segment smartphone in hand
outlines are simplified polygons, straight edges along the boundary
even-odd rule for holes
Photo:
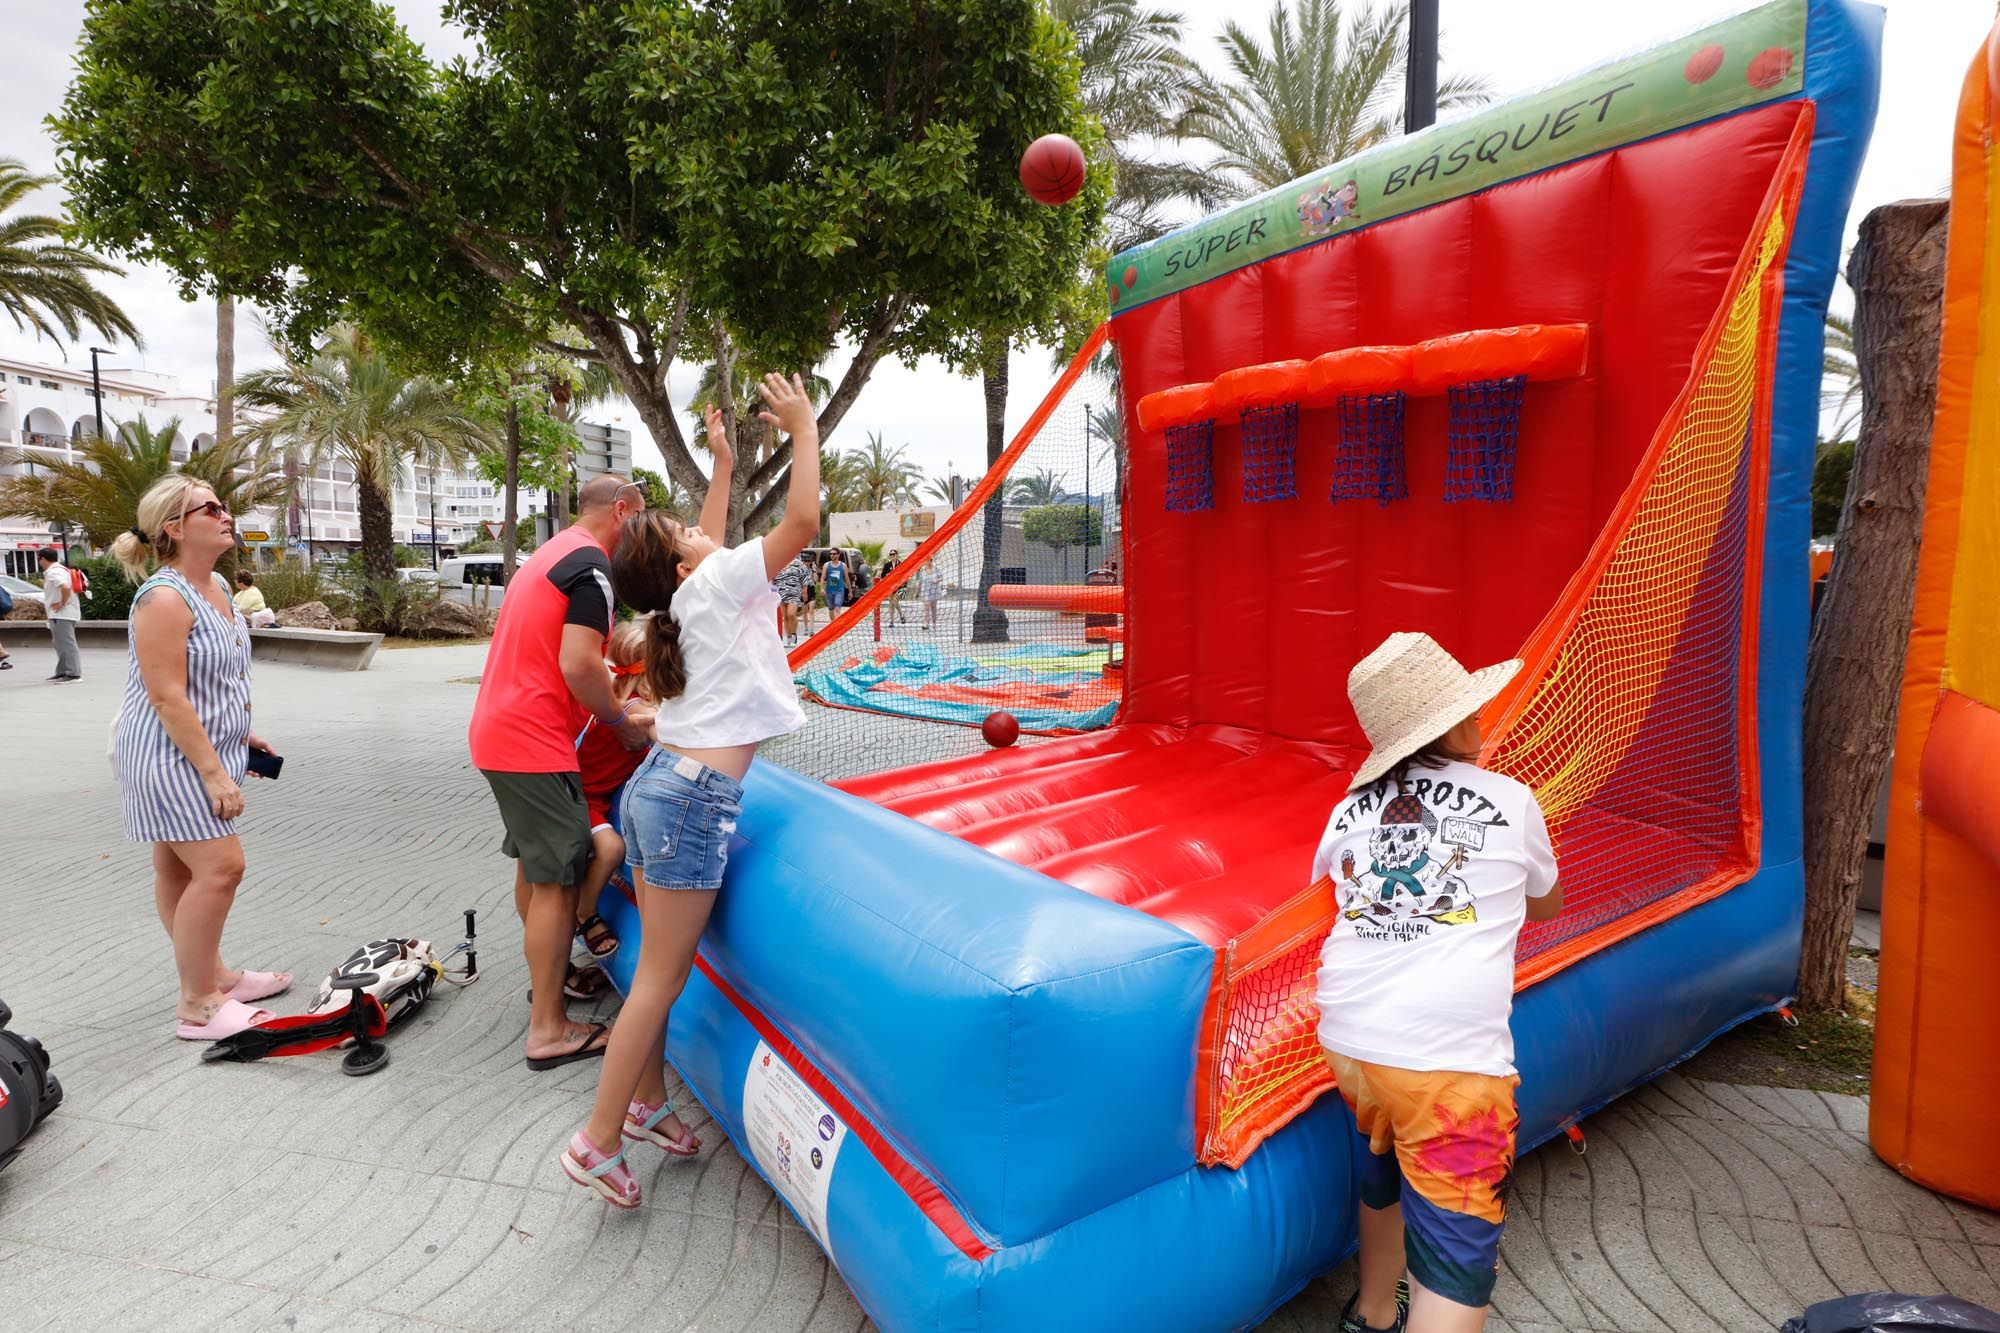
[[[264,749],[252,748],[248,750],[247,766],[248,772],[267,779],[275,780],[279,778],[284,762],[284,757]]]

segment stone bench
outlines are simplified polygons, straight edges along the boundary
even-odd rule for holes
[[[332,630],[272,627],[251,629],[254,661],[285,662],[333,670],[365,671],[382,641],[381,634]],[[124,649],[128,640],[128,623],[122,620],[86,620],[78,623],[79,648]],[[48,645],[49,629],[43,620],[0,620],[0,643],[10,647]]]

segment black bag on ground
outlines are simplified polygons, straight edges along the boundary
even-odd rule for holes
[[[12,1016],[7,1004],[0,1002],[0,1169],[8,1163],[29,1133],[60,1104],[64,1094],[60,1084],[49,1072],[48,1056],[38,1041],[5,1030]]]
[[[1898,1293],[1881,1292],[1850,1296],[1818,1303],[1784,1325],[1781,1333],[1990,1333],[2000,1333],[2000,1314],[1962,1299],[1946,1295],[1927,1298]]]

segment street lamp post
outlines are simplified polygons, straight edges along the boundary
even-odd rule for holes
[[[91,365],[96,433],[100,439],[105,437],[102,401],[102,392],[98,356],[112,354],[110,349],[104,349],[92,346],[89,350],[91,358]]]

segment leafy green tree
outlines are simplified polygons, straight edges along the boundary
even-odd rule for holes
[[[1101,544],[1103,539],[1102,511],[1094,505],[1052,503],[1029,509],[1022,515],[1022,534],[1024,541],[1050,546],[1062,551],[1065,579],[1067,574],[1068,550],[1073,547]]]
[[[1225,23],[1220,39],[1227,71],[1223,77],[1202,76],[1182,133],[1211,143],[1218,152],[1205,169],[1226,193],[1240,198],[1281,186],[1393,136],[1398,131],[1408,20],[1408,3],[1393,3],[1379,10],[1338,0],[1275,0],[1262,38],[1231,20]],[[1491,95],[1486,82],[1473,76],[1447,75],[1439,78],[1438,105],[1446,110],[1484,103]]]
[[[1072,205],[1045,209],[1020,190],[1017,157],[1034,136],[1060,127],[1094,151],[1098,136],[1082,105],[1072,39],[1037,0],[874,0],[802,10],[795,0],[454,1],[446,7],[477,53],[440,69],[374,0],[192,5],[183,0],[94,0],[85,22],[75,77],[54,127],[79,233],[86,243],[164,264],[188,287],[249,297],[279,315],[296,344],[349,314],[400,348],[461,369],[488,349],[540,344],[605,363],[661,449],[670,475],[690,493],[706,485],[668,396],[668,370],[722,329],[745,364],[814,367],[838,344],[852,354],[818,421],[827,440],[881,359],[937,353],[967,365],[986,336],[1031,328],[1064,298],[1097,238],[1108,183],[1094,177]],[[790,450],[781,445],[742,478],[753,528],[779,504]],[[573,345],[550,334],[563,324],[582,335]]]
[[[1151,241],[1178,224],[1171,209],[1182,202],[1204,208],[1221,201],[1212,177],[1189,163],[1160,155],[1159,146],[1175,137],[1201,82],[1199,67],[1187,53],[1182,13],[1149,7],[1135,0],[1051,0],[1051,13],[1073,33],[1081,66],[1081,89],[1085,106],[1103,127],[1104,139],[1093,167],[1111,177],[1111,197],[1105,214],[1109,251],[1117,252]]]
[[[632,479],[641,486],[649,508],[665,510],[684,515],[694,514],[699,508],[687,493],[676,486],[671,479],[645,468],[634,467]]]
[[[1829,311],[1825,318],[1825,328],[1821,406],[1822,413],[1832,412],[1835,420],[1829,432],[1833,441],[1851,441],[1858,426],[1861,410],[1862,385],[1854,347],[1852,316]]]
[[[1066,476],[1044,467],[1027,476],[1014,479],[1006,489],[1007,503],[1018,506],[1055,506],[1065,494]]]
[[[857,468],[855,483],[860,509],[882,510],[914,497],[916,486],[923,476],[919,467],[907,459],[907,445],[888,448],[879,432],[870,432],[865,446],[853,453]]]
[[[356,326],[339,323],[310,357],[288,354],[282,367],[254,372],[237,383],[237,403],[263,415],[238,437],[295,449],[312,469],[328,458],[338,458],[355,472],[364,569],[371,578],[393,578],[396,567],[393,549],[393,493],[411,459],[457,468],[494,447],[493,431],[439,381],[405,371]]]
[[[122,276],[122,270],[102,258],[63,242],[61,218],[13,211],[36,191],[55,182],[55,178],[30,174],[22,161],[0,157],[0,306],[20,329],[29,329],[60,344],[64,337],[76,341],[86,325],[109,337],[124,337],[137,346],[142,342],[137,328],[115,302],[96,288],[93,280],[101,275]]]
[[[1837,533],[1844,508],[1855,456],[1856,442],[1853,438],[1822,443],[1815,464],[1811,483],[1812,515],[1812,536],[1817,537],[1833,537]]]
[[[220,443],[177,467],[171,454],[181,421],[176,416],[154,427],[139,419],[115,427],[112,438],[91,437],[78,446],[76,460],[48,462],[35,455],[36,475],[0,479],[0,511],[67,525],[84,533],[93,545],[106,548],[122,532],[136,523],[139,500],[156,481],[176,471],[202,479],[234,516],[286,504],[292,491],[281,458],[239,436],[227,446]],[[0,448],[0,458],[28,458],[20,450]]]

